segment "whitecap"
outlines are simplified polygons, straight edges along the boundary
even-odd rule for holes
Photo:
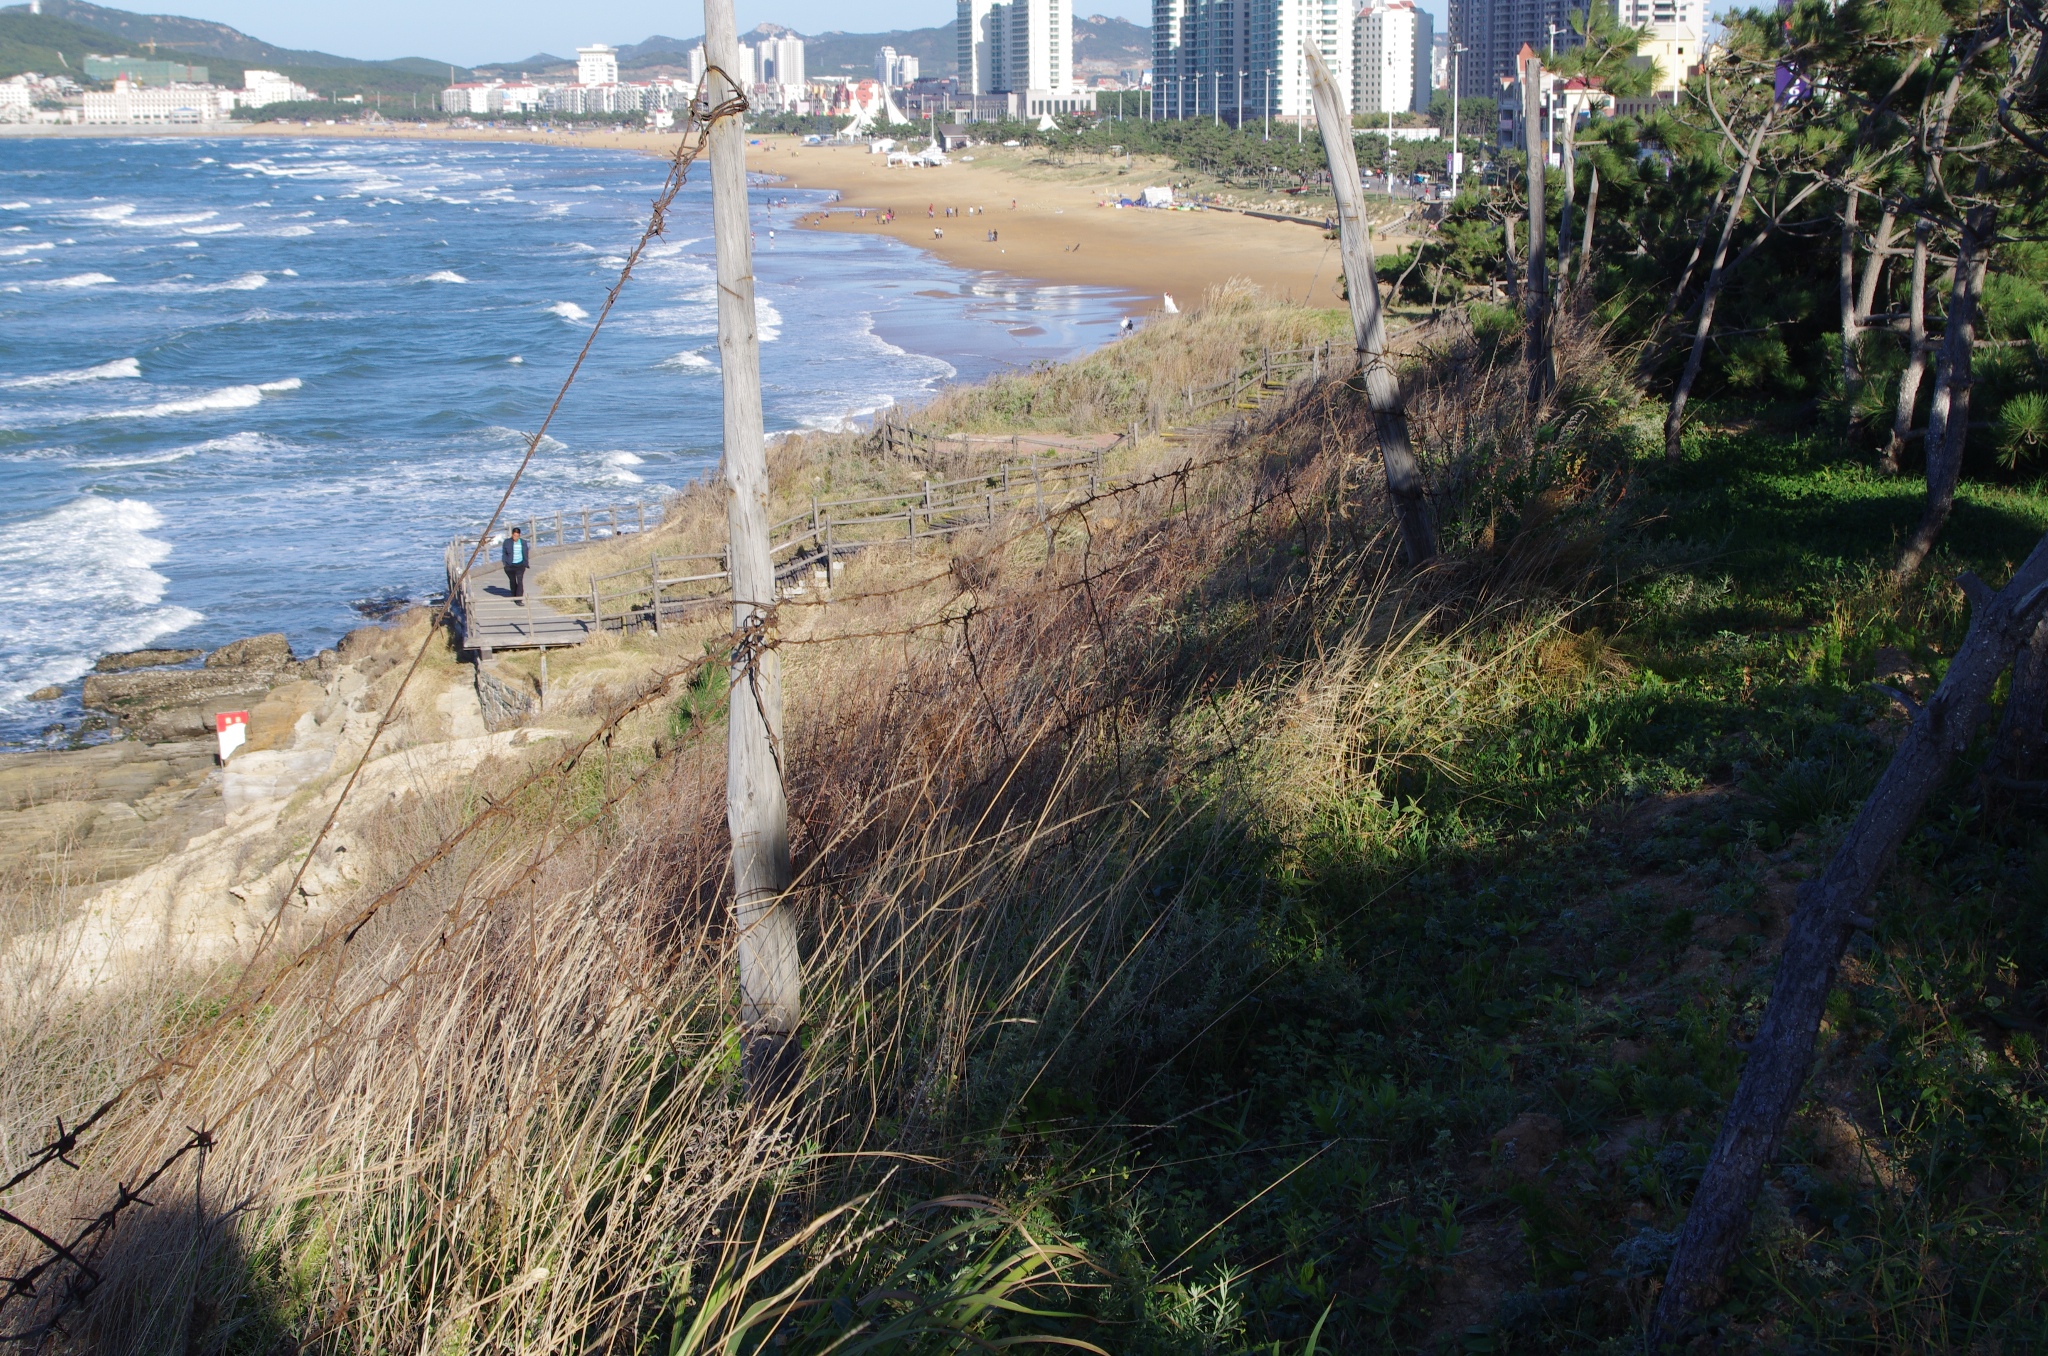
[[[297,377],[278,382],[229,386],[189,397],[101,412],[92,417],[103,419],[128,418],[158,418],[211,413],[255,407],[265,394],[296,390],[302,385]]]
[[[644,464],[643,458],[631,452],[622,450],[609,453],[604,458],[604,465],[616,468],[622,468]]]
[[[117,219],[121,225],[131,227],[147,227],[179,226],[208,221],[217,216],[218,211],[210,210],[197,213],[167,214],[148,216],[136,216],[131,210]]]
[[[186,233],[194,235],[207,235],[227,233],[243,229],[245,223],[239,222],[231,222],[208,225],[194,225],[186,228]]]
[[[203,620],[202,614],[187,608],[159,606],[169,580],[154,568],[170,555],[170,544],[147,534],[163,525],[162,514],[144,501],[87,496],[33,519],[11,524],[0,540],[0,572],[10,583],[0,600],[0,635],[6,638],[0,657],[0,709],[16,709],[38,687],[69,682],[90,670],[95,654],[137,648]]]
[[[51,242],[36,242],[9,246],[0,249],[0,257],[19,257],[34,252],[53,249],[55,245]]]
[[[515,365],[523,365],[525,360],[522,355],[512,355],[506,359],[508,364]]]
[[[113,283],[116,279],[102,273],[93,272],[84,274],[73,275],[63,278],[50,280],[40,285],[56,287],[78,288]]]
[[[247,291],[259,289],[268,285],[268,278],[261,272],[250,272],[221,283],[202,286],[193,290],[203,292],[226,291]]]
[[[84,368],[64,370],[12,379],[0,383],[0,388],[13,389],[43,389],[99,380],[137,378],[141,376],[139,360],[132,356]]]
[[[112,458],[81,461],[75,464],[80,468],[93,469],[121,469],[166,464],[186,459],[193,455],[197,449],[188,447],[155,455],[124,458]]]
[[[298,277],[299,275],[295,269],[286,268],[280,271],[280,276],[291,277]]]
[[[774,342],[779,339],[783,318],[779,311],[764,297],[757,294],[755,300],[757,335],[759,342],[764,343]]]
[[[419,278],[415,280],[424,283],[439,283],[466,284],[469,280],[462,275],[451,270],[440,270]]]
[[[190,240],[186,240],[176,242],[170,245],[169,248],[190,248],[194,249],[199,248],[199,242]]]
[[[81,214],[85,219],[107,222],[115,222],[132,215],[137,209],[131,204],[120,204],[114,206],[86,211]]]
[[[716,364],[698,352],[692,351],[685,351],[664,359],[656,367],[676,369],[694,372],[713,372],[717,370]]]
[[[565,301],[545,307],[546,312],[560,317],[567,321],[578,322],[588,319],[589,313],[576,303]]]
[[[281,237],[303,237],[315,234],[311,227],[294,225],[281,228],[272,234]]]
[[[24,201],[19,201],[2,204],[0,204],[0,210],[15,211],[26,210],[30,208],[31,204]]]

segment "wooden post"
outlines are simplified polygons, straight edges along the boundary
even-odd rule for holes
[[[603,617],[601,610],[601,602],[596,580],[593,575],[589,581],[590,597],[593,610],[593,631],[601,633]]]
[[[661,588],[659,576],[659,555],[651,552],[650,561],[652,588],[652,625],[657,636],[661,633]]]
[[[834,571],[835,560],[834,556],[832,519],[827,514],[822,525],[827,586],[829,591],[835,584]]]
[[[588,544],[591,540],[590,510],[586,509],[581,512],[581,542]]]
[[[1524,296],[1526,308],[1526,359],[1529,370],[1529,400],[1533,406],[1548,398],[1554,379],[1549,338],[1549,306],[1545,228],[1545,165],[1543,111],[1541,102],[1542,62],[1532,55],[1523,72],[1523,113],[1525,125],[1529,238]]]
[[[645,518],[645,501],[636,502],[636,531],[644,533],[646,529]]]
[[[729,692],[727,806],[732,846],[744,1075],[751,1091],[774,1092],[801,1019],[800,959],[795,918],[782,899],[792,877],[783,773],[782,700],[778,654],[760,644],[777,595],[768,528],[770,522],[743,123],[737,113],[715,118],[707,131],[713,208],[724,433],[723,473],[728,491],[734,647]],[[705,0],[706,90],[712,108],[744,99],[732,74],[743,69],[733,0]]]
[[[1413,454],[1402,390],[1385,352],[1386,330],[1378,292],[1371,241],[1364,215],[1364,195],[1345,98],[1312,41],[1303,40],[1320,129],[1338,203],[1340,241],[1363,386],[1369,408],[1376,423],[1389,495],[1410,564],[1420,564],[1436,555],[1434,535],[1428,521],[1420,470]]]

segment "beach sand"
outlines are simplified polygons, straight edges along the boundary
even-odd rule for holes
[[[1116,162],[1056,167],[1036,148],[973,147],[939,168],[892,167],[862,146],[801,146],[796,138],[766,135],[748,148],[750,169],[779,176],[794,188],[838,191],[842,199],[830,213],[800,213],[804,228],[889,234],[954,264],[1053,283],[1110,287],[1130,292],[1132,312],[1155,310],[1169,293],[1183,309],[1197,303],[1208,288],[1240,276],[1281,297],[1329,307],[1341,306],[1336,246],[1314,222],[1273,221],[1232,212],[1123,209],[1102,205],[1167,180],[1163,162],[1140,160],[1122,175]],[[677,139],[669,133],[348,125],[238,124],[231,128],[123,129],[25,128],[14,135],[136,135],[323,137],[532,143],[671,155]],[[1405,238],[1376,233],[1376,246],[1397,249]],[[879,209],[894,209],[894,224],[883,224]],[[949,206],[964,215],[944,217]]]

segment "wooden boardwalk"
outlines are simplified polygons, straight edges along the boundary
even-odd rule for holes
[[[589,617],[567,615],[534,598],[514,599],[500,559],[501,547],[492,547],[488,566],[481,558],[469,577],[461,607],[456,611],[461,633],[461,647],[488,655],[495,650],[578,646],[589,639],[592,629]],[[536,576],[551,562],[576,549],[568,546],[535,547],[526,581],[529,594],[536,589]]]
[[[968,458],[975,450],[1008,446],[1014,459],[957,480],[930,480],[891,494],[812,502],[810,508],[769,526],[776,583],[786,597],[816,587],[831,588],[843,559],[865,550],[947,538],[958,532],[992,528],[1013,513],[1046,521],[1097,494],[1106,455],[1141,433],[1138,427],[1113,435],[1071,437],[955,434],[936,437],[885,416],[867,440],[869,452],[925,460],[956,449]],[[501,565],[502,539],[493,542],[467,579],[457,582],[477,537],[459,536],[447,547],[447,567],[460,648],[488,656],[492,651],[577,646],[606,630],[661,629],[664,623],[701,615],[703,608],[731,605],[723,553],[667,556],[650,550],[644,565],[586,578],[586,588],[572,594],[539,594],[537,577],[567,554],[592,542],[629,540],[660,524],[662,506],[638,504],[559,514],[522,523],[532,554],[526,600],[513,600]],[[1206,386],[1188,386],[1175,401],[1185,422],[1167,422],[1155,429],[1167,443],[1214,438],[1302,377],[1320,381],[1348,356],[1327,343],[1255,353],[1241,374]]]

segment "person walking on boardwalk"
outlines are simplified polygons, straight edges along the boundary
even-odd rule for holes
[[[503,567],[509,584],[511,596],[524,602],[524,579],[529,563],[528,547],[518,526],[514,526],[505,540],[502,553]]]

